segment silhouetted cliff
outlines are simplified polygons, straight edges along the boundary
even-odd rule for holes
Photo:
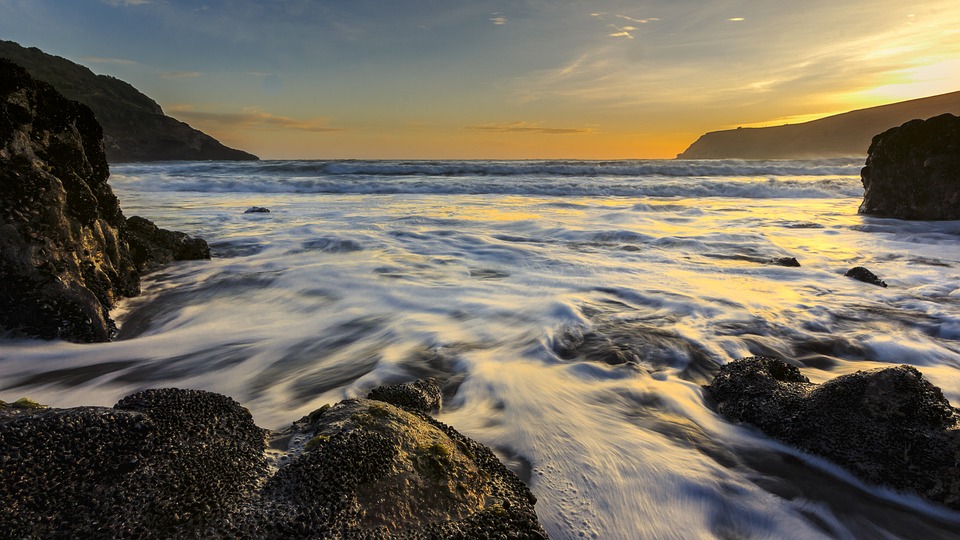
[[[762,128],[741,128],[707,133],[676,157],[683,159],[795,159],[820,157],[865,156],[873,136],[912,119],[933,117],[945,113],[960,114],[960,91],[946,94],[853,111],[804,123]]]
[[[25,68],[35,78],[50,84],[65,97],[88,105],[103,128],[106,154],[109,162],[183,160],[257,160],[254,155],[224,146],[217,140],[173,118],[166,116],[158,104],[129,84],[113,77],[95,74],[86,68],[63,58],[47,54],[35,48],[25,48],[13,42],[0,40],[0,57],[9,59]]]

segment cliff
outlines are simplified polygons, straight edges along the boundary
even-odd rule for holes
[[[703,135],[682,153],[678,155],[678,159],[784,159],[823,158],[849,156],[865,156],[873,136],[912,119],[933,117],[945,113],[960,114],[960,91],[946,94],[853,111],[804,123],[762,128],[742,128],[712,132]]]
[[[0,328],[40,338],[88,342],[109,340],[116,328],[108,313],[119,298],[139,294],[140,271],[176,258],[210,258],[206,243],[180,234],[142,226],[137,220],[130,227],[108,182],[109,171],[103,147],[102,131],[89,107],[63,97],[48,84],[34,80],[22,67],[0,58]]]
[[[107,159],[112,162],[182,160],[257,160],[256,156],[243,151],[226,147],[215,139],[175,119],[165,115],[158,104],[126,82],[107,76],[95,74],[88,69],[63,58],[47,54],[35,48],[25,48],[13,42],[0,40],[0,58],[6,58],[23,67],[35,78],[51,85],[64,96],[88,106],[102,127]]]

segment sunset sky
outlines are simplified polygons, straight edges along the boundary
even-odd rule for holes
[[[796,0],[790,3],[755,0],[546,1],[436,0],[384,1],[358,0],[0,0],[0,37],[36,47],[130,82],[163,106],[165,112],[234,146],[268,158],[569,158],[599,159],[673,157],[705,131],[742,126],[797,122],[853,109],[960,90],[960,4],[955,0]]]

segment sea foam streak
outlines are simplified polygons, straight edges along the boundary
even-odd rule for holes
[[[146,279],[143,296],[120,305],[121,341],[88,346],[20,340],[6,341],[0,349],[0,399],[28,396],[56,405],[109,404],[139,388],[162,386],[202,388],[231,395],[250,408],[260,425],[278,428],[325,403],[362,394],[377,384],[433,375],[445,385],[447,400],[440,419],[493,448],[532,486],[545,529],[555,538],[781,538],[954,538],[960,516],[924,502],[863,485],[836,468],[722,420],[706,405],[702,388],[719,364],[750,354],[776,354],[800,360],[816,383],[852,371],[903,362],[916,365],[956,404],[960,404],[960,222],[909,222],[858,216],[860,163],[846,159],[821,162],[302,162],[138,164],[113,167],[113,181],[126,215],[146,215],[163,227],[195,233],[212,242],[214,260],[170,266]],[[891,285],[884,289],[845,278],[846,269],[866,265]],[[766,263],[784,255],[799,258],[802,268],[786,268]],[[270,207],[270,214],[243,214],[252,205]]]

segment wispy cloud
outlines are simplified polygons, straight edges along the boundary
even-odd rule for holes
[[[142,5],[152,3],[156,3],[156,0],[102,0],[107,4],[118,7],[123,6],[129,6]]]
[[[295,130],[319,133],[341,132],[346,130],[341,128],[329,127],[325,119],[315,119],[303,120],[272,114],[257,110],[248,110],[236,113],[227,113],[200,111],[196,110],[191,105],[176,105],[168,108],[169,112],[177,117],[192,121],[227,129],[270,129]]]
[[[498,12],[494,12],[489,19],[494,25],[505,25],[507,22],[507,18],[503,16],[503,14]]]
[[[486,123],[465,127],[469,130],[502,133],[516,133],[539,134],[556,135],[587,134],[594,133],[594,130],[590,128],[553,128],[543,127],[539,124],[522,121],[516,121],[514,122],[500,122]]]
[[[744,17],[734,17],[732,18],[728,18],[727,21],[734,22],[742,22],[746,20]]]
[[[93,56],[86,56],[80,58],[80,60],[93,63],[102,64],[129,65],[135,65],[138,63],[132,60],[120,58],[99,57]]]
[[[163,73],[159,76],[164,79],[181,79],[198,78],[203,76],[202,72],[190,71],[188,72],[171,72]]]

